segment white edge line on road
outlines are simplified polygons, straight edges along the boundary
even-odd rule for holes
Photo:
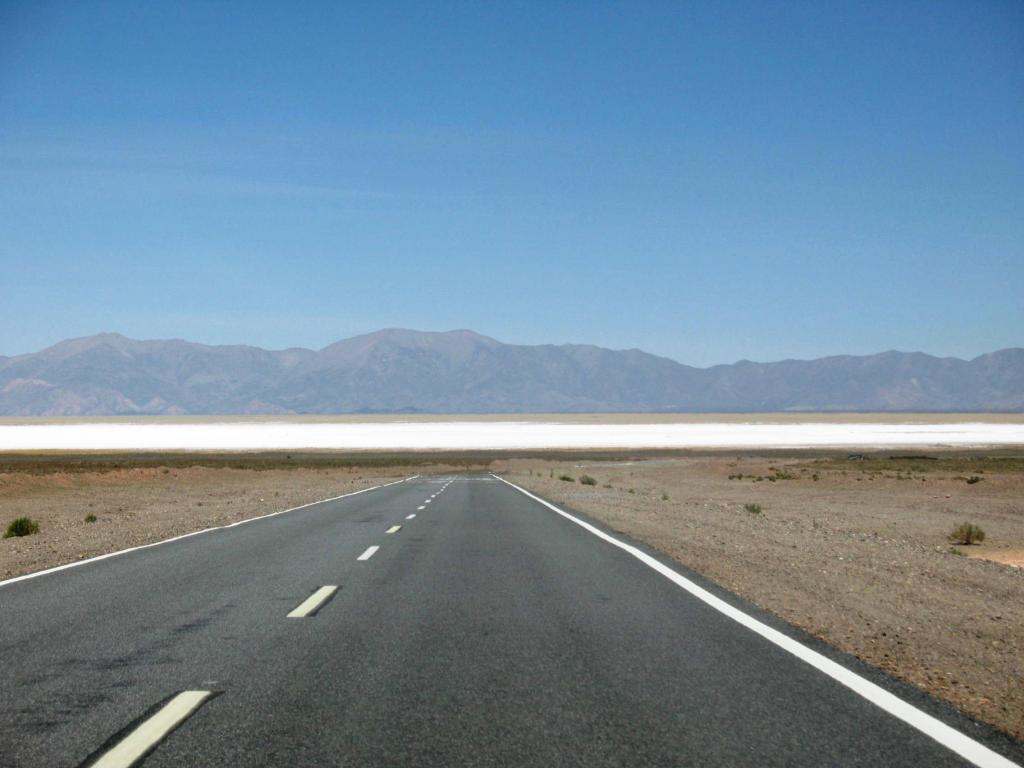
[[[304,618],[320,608],[339,588],[335,585],[326,585],[319,588],[298,606],[287,614],[287,618]]]
[[[980,768],[1021,768],[1017,764],[843,666],[736,608],[637,548],[623,542],[507,480],[492,473],[494,477],[609,543],[628,553],[711,607],[817,669],[897,718],[923,733]]]
[[[284,514],[320,504],[335,501],[412,480],[420,475],[415,475],[408,478],[367,488],[333,497],[312,502],[295,507],[245,519],[221,526],[215,526],[183,534],[159,541],[128,548],[61,565],[11,578],[0,582],[0,587],[94,562],[126,554],[132,552],[169,543],[190,537],[213,531],[228,529],[248,523]]]
[[[133,765],[148,753],[163,739],[193,713],[211,696],[211,691],[183,691],[175,696],[157,712],[139,725],[121,741],[108,751],[97,761],[92,764],[92,768],[127,768]]]
[[[374,545],[367,548],[356,560],[363,561],[370,559],[380,548],[378,545]]]

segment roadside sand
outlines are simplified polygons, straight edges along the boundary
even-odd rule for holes
[[[45,568],[297,506],[415,474],[418,470],[406,467],[378,469],[310,468],[254,470],[223,467],[177,466],[114,469],[110,471],[61,471],[46,473],[0,472],[0,524],[4,528],[15,518],[26,515],[39,523],[40,533],[30,536],[0,539],[0,580]],[[97,518],[95,522],[84,522],[90,513]]]
[[[952,703],[968,713],[1024,739],[1024,569],[991,561],[1018,559],[1024,550],[1024,461],[868,461],[744,458],[733,456],[625,462],[551,462],[518,459],[494,464],[495,471],[552,501],[580,511],[669,554],[679,562],[826,641]],[[988,537],[982,546],[951,547],[945,536],[964,519],[982,526]],[[595,477],[596,486],[558,480],[561,475]],[[744,510],[747,503],[763,505],[760,515]],[[964,479],[973,474],[982,479],[970,485]]]

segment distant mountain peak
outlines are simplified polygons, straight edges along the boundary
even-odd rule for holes
[[[500,345],[499,341],[470,330],[460,329],[445,331],[424,331],[402,328],[387,328],[341,340],[329,346],[334,346],[338,344],[362,344],[388,342],[416,346],[422,346],[440,343],[447,341],[471,341],[489,345]]]
[[[334,365],[346,363],[353,364],[382,349],[403,349],[438,355],[464,356],[481,347],[495,348],[503,346],[500,342],[472,331],[460,330],[437,332],[395,328],[388,328],[342,340],[321,349],[319,354],[323,362]]]
[[[209,346],[181,340],[135,340],[114,332],[67,340],[34,354],[0,358],[0,415],[233,414],[265,413],[687,411],[886,411],[901,410],[1024,411],[1024,349],[1011,347],[968,360],[894,351],[865,356],[840,355],[827,358],[760,363],[747,361],[700,370],[635,349],[618,351],[582,344],[525,346],[505,344],[467,329],[435,332],[389,328],[336,342],[318,351],[300,348],[272,351],[244,345]]]

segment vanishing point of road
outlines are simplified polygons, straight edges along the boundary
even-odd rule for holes
[[[251,521],[0,585],[0,766],[60,768],[86,766],[399,766],[1009,766],[1024,762],[1022,746],[927,696],[817,642],[659,555],[569,510],[556,507],[486,473],[410,479]]]

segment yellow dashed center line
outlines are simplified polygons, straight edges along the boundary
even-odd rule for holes
[[[193,713],[211,696],[212,691],[183,691],[173,698],[163,707],[140,725],[93,764],[94,768],[128,768],[137,762],[157,745],[165,737]]]
[[[338,590],[338,586],[328,585],[322,587],[317,590],[298,606],[287,615],[288,618],[301,618],[306,617],[315,611]]]

